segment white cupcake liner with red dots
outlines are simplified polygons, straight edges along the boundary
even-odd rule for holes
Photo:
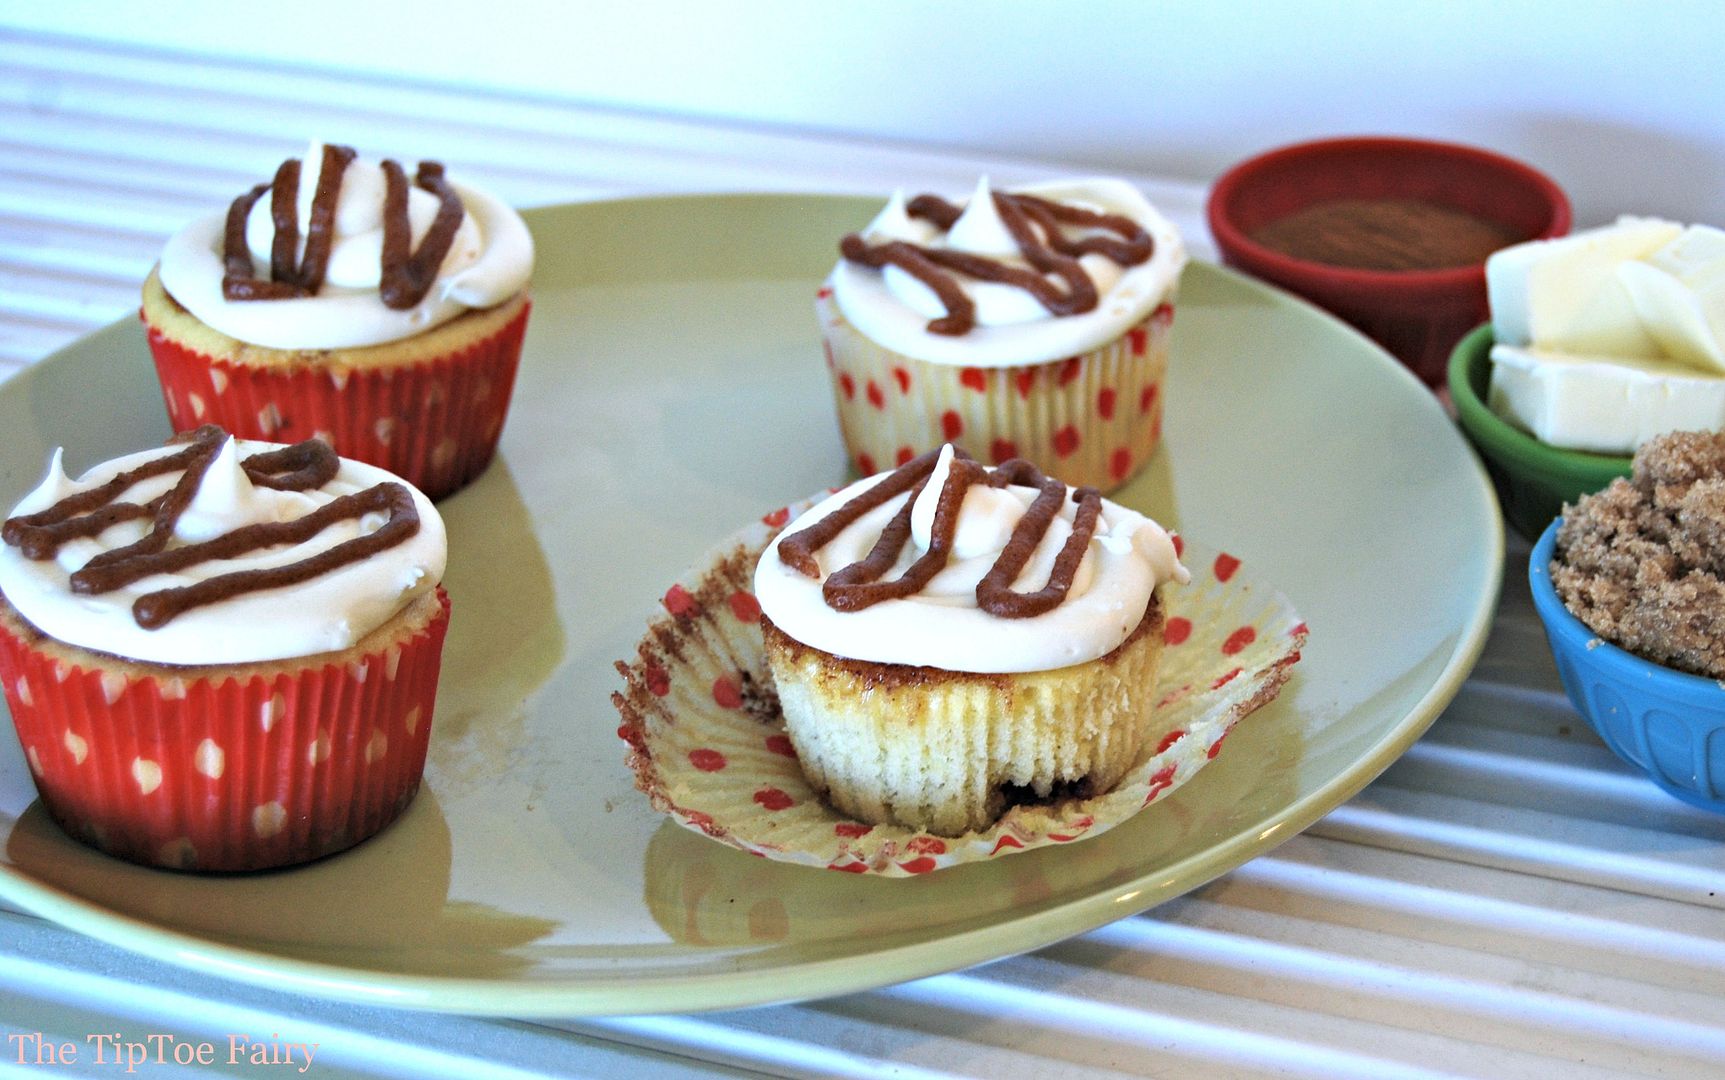
[[[1244,716],[1274,698],[1299,658],[1307,627],[1286,599],[1227,553],[1183,551],[1194,580],[1187,586],[1165,585],[1165,642],[1153,728],[1161,736],[1115,789],[1101,796],[1013,807],[990,829],[946,839],[898,826],[858,823],[827,807],[804,779],[777,707],[762,643],[759,606],[751,592],[754,565],[776,531],[813,502],[773,512],[730,539],[662,597],[663,614],[653,618],[632,662],[617,663],[626,688],[613,696],[637,785],[659,811],[718,841],[775,860],[847,872],[903,877],[1099,835],[1179,788],[1217,755],[1229,730]]]
[[[979,460],[994,464],[1020,456],[1074,486],[1093,486],[1105,492],[1120,486],[1150,459],[1160,439],[1173,304],[1166,302],[1118,339],[1089,352],[1046,363],[1000,367],[957,366],[920,361],[877,345],[843,318],[825,286],[815,302],[840,425],[848,453],[863,476],[883,471],[947,442],[956,443]]]

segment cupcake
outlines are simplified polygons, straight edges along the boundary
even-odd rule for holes
[[[963,206],[926,193],[907,202],[899,192],[863,231],[843,238],[840,260],[816,299],[843,437],[851,458],[864,475],[897,465],[949,441],[993,465],[1021,456],[1067,482],[1107,490],[1120,486],[1149,459],[1159,441],[1174,295],[1186,254],[1177,231],[1132,186],[1117,180],[1065,181],[994,193],[985,178]]]
[[[17,505],[0,533],[0,683],[45,810],[71,835],[113,855],[147,865],[210,871],[254,870],[296,864],[352,846],[382,829],[406,807],[421,781],[449,606],[440,584],[446,558],[445,528],[427,497],[382,469],[340,458],[321,440],[287,446],[238,440],[212,425],[178,437],[166,447],[108,461],[71,481],[57,452],[43,482]]]
[[[810,784],[839,812],[872,824],[891,823],[950,837],[986,828],[1015,802],[1105,794],[1146,752],[1164,635],[1160,583],[1188,579],[1169,535],[1152,520],[1102,498],[1094,488],[1073,489],[1019,458],[990,469],[947,446],[841,490],[793,522],[764,552],[754,572],[766,652],[789,737]]]
[[[170,420],[179,432],[214,422],[244,438],[283,442],[322,438],[343,456],[391,470],[437,500],[479,476],[494,455],[511,395],[530,305],[526,290],[533,263],[533,242],[520,215],[491,195],[445,178],[442,165],[422,160],[411,174],[395,161],[368,162],[346,147],[313,143],[304,160],[286,160],[271,178],[183,229],[170,240],[144,286],[142,312]]]

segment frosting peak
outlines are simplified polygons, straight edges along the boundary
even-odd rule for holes
[[[236,441],[229,436],[223,443],[173,527],[174,538],[184,543],[193,544],[211,540],[229,530],[232,521],[276,522],[284,517],[268,498],[260,497],[259,491],[241,466]],[[286,493],[279,493],[275,502],[280,503]]]
[[[947,249],[985,256],[1006,258],[1016,260],[1021,259],[1020,246],[1001,216],[987,177],[983,176],[960,214],[947,231],[944,245]]]
[[[921,243],[930,238],[934,230],[926,224],[913,221],[909,215],[903,188],[894,190],[887,204],[861,233],[865,238],[873,242],[904,240]]]
[[[958,512],[958,520],[951,543],[952,554],[961,559],[999,552],[1005,548],[1014,527],[1031,502],[1026,489],[972,484],[966,491]],[[943,446],[933,472],[914,501],[910,519],[912,540],[920,550],[926,551],[932,546],[935,513],[955,459],[955,448],[948,444]]]
[[[859,481],[814,507],[778,536],[757,565],[755,586],[763,611],[795,639],[845,658],[983,673],[1046,670],[1096,659],[1120,645],[1143,618],[1154,589],[1162,580],[1187,580],[1167,533],[1143,516],[1101,498],[1093,489],[1072,489],[1019,460],[988,470],[947,446],[888,473]]]

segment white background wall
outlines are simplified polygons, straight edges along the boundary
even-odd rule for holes
[[[1447,138],[1503,150],[1547,170],[1572,193],[1583,225],[1630,210],[1725,223],[1725,2],[1409,3],[1326,0],[1160,4],[1113,0],[1082,2],[689,2],[638,0],[579,3],[424,0],[413,5],[331,0],[241,4],[226,0],[138,3],[0,2],[0,25],[289,63],[407,76],[679,116],[711,116],[777,128],[857,135],[1069,161],[1076,167],[1133,169],[1209,179],[1234,160],[1271,145],[1331,133],[1405,133]]]

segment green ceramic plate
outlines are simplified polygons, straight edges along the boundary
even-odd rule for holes
[[[1482,646],[1501,570],[1502,529],[1486,477],[1428,392],[1385,353],[1317,310],[1208,264],[1191,266],[1181,286],[1164,449],[1119,497],[1254,565],[1308,617],[1312,641],[1282,698],[1241,725],[1218,760],[1166,802],[1096,839],[908,880],[868,880],[754,859],[671,825],[633,791],[608,694],[658,595],[710,545],[761,513],[842,480],[846,472],[810,304],[840,235],[874,213],[872,200],[746,195],[646,200],[554,208],[529,214],[541,251],[527,353],[500,459],[478,483],[443,504],[453,542],[448,586],[455,608],[425,789],[401,822],[361,848],[306,869],[214,880],[140,869],[94,854],[62,836],[38,807],[15,740],[0,744],[0,898],[91,935],[176,964],[288,990],[402,1007],[489,1014],[562,1015],[690,1010],[822,996],[918,977],[1036,948],[1182,894],[1288,838],[1366,784],[1414,741],[1458,688]],[[140,329],[124,319],[0,385],[0,502],[8,506],[34,482],[52,445],[67,442],[73,468],[163,439],[168,431]]]

